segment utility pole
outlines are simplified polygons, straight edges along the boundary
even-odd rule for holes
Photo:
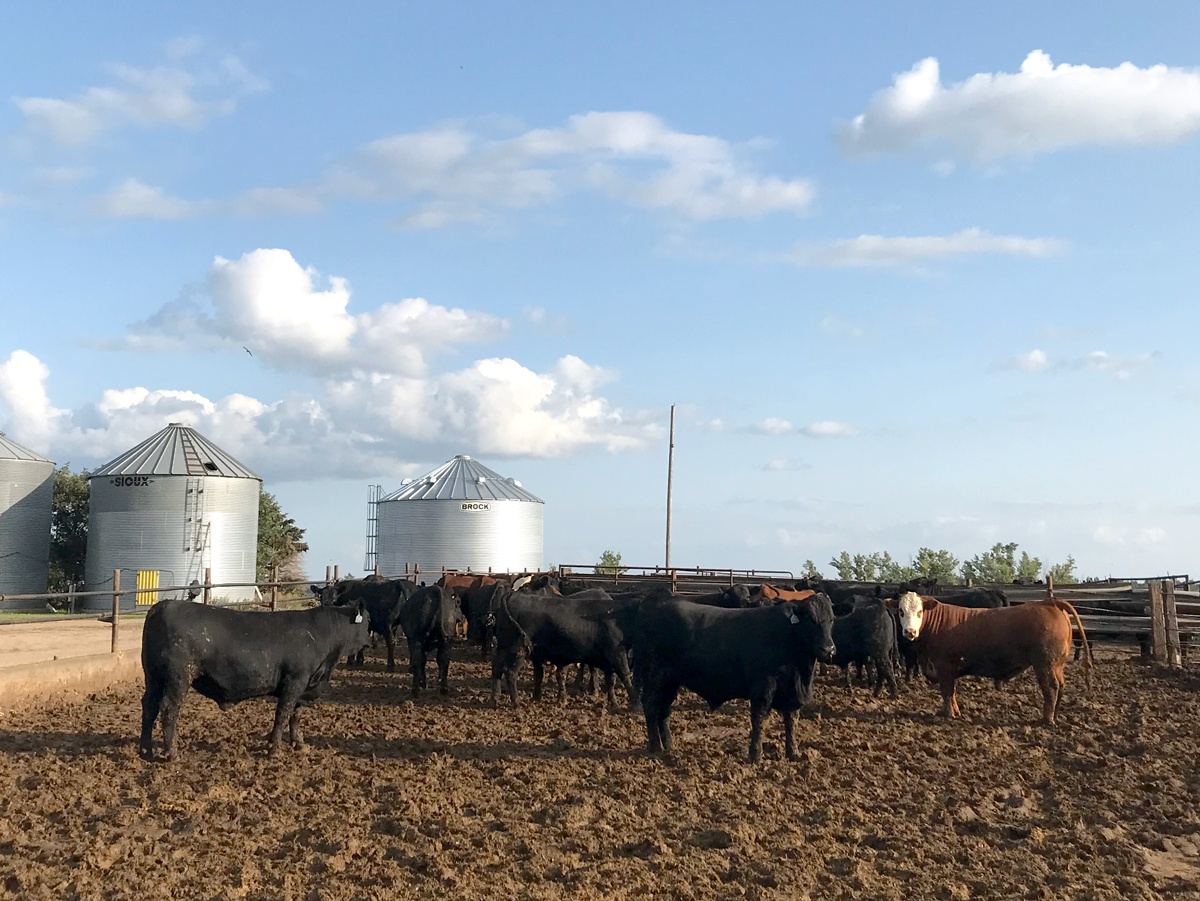
[[[675,441],[675,405],[671,404],[670,412],[669,451],[668,461],[666,517],[665,564],[665,569],[669,571],[671,563],[671,535],[672,513],[672,496],[673,464]]]

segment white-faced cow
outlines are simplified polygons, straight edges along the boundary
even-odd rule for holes
[[[1087,652],[1087,639],[1077,612],[1068,602],[1056,598],[1009,607],[976,610],[956,607],[908,592],[898,598],[902,634],[915,641],[923,662],[928,662],[927,675],[938,684],[943,698],[942,715],[953,718],[960,713],[955,690],[958,677],[974,676],[992,679],[999,685],[1032,667],[1043,695],[1043,723],[1054,725],[1065,682],[1064,667],[1072,647],[1071,616]],[[1085,671],[1090,668],[1090,651],[1085,658]]]

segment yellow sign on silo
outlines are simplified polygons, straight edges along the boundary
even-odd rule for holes
[[[135,606],[150,606],[158,602],[159,571],[155,570],[144,571],[138,570],[136,578],[137,591],[135,597]]]

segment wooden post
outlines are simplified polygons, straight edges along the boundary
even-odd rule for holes
[[[1182,666],[1181,648],[1175,598],[1175,585],[1173,580],[1164,580],[1162,584],[1165,628],[1167,664],[1174,669]]]
[[[1053,598],[1054,594],[1054,584],[1052,575],[1048,574],[1046,584],[1046,594],[1048,600]]]
[[[326,567],[325,582],[327,585],[331,580],[331,568],[328,564]]]
[[[333,579],[335,583],[339,581],[339,565],[334,565],[333,570]]]
[[[373,575],[377,577],[380,575],[380,568],[377,562],[374,566]]]
[[[273,564],[270,568],[270,609],[273,613],[277,608],[278,589],[278,566]]]
[[[118,650],[119,632],[120,593],[120,569],[114,569],[113,575],[112,615],[111,636],[111,652],[115,654]]]
[[[1156,581],[1150,581],[1147,585],[1149,592],[1151,620],[1151,649],[1153,660],[1159,664],[1167,663],[1166,630],[1163,595],[1163,583]]]
[[[203,604],[207,605],[211,604],[212,583],[211,567],[206,567],[204,573],[203,600]]]
[[[670,410],[670,423],[666,505],[665,559],[664,564],[666,569],[670,569],[671,563],[672,502],[674,449],[675,445],[675,405],[672,404]]]

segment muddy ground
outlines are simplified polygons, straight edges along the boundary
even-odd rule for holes
[[[694,696],[683,696],[673,717],[677,754],[669,761],[644,757],[642,721],[588,697],[492,710],[483,665],[463,647],[454,656],[450,696],[409,700],[407,674],[383,672],[376,657],[364,671],[337,671],[329,699],[303,716],[310,747],[270,759],[263,755],[272,706],[253,701],[226,712],[192,692],[180,717],[180,761],[145,764],[135,752],[141,689],[134,685],[53,709],[9,712],[0,721],[0,892],[25,899],[723,898],[1076,899],[1200,898],[1200,772],[1197,768],[1200,673],[1157,674],[1120,652],[1103,656],[1092,692],[1085,695],[1078,665],[1068,669],[1068,691],[1057,730],[1035,725],[1039,704],[1029,675],[1000,690],[979,682],[964,686],[961,721],[942,721],[933,689],[913,686],[898,699],[873,701],[864,687],[847,694],[831,677],[818,685],[819,716],[798,724],[802,761],[783,761],[780,721],[773,717],[763,763],[746,763],[748,716],[742,703],[709,714]]]

